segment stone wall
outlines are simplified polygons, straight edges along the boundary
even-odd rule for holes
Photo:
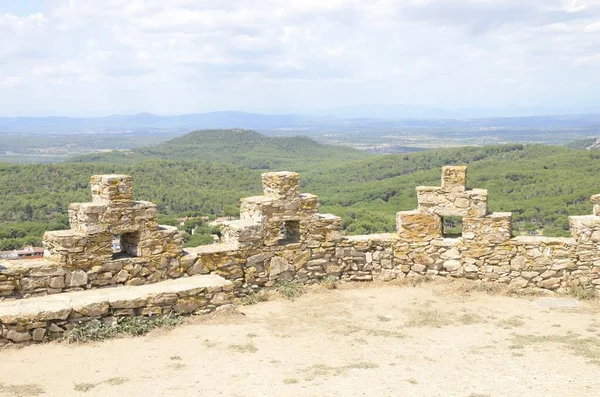
[[[288,279],[312,284],[326,277],[365,281],[419,276],[460,277],[500,282],[519,288],[542,288],[562,292],[575,285],[600,290],[600,195],[593,196],[594,215],[570,217],[572,238],[512,237],[511,213],[487,213],[487,190],[467,188],[467,168],[443,166],[441,186],[417,188],[418,206],[416,210],[398,212],[396,219],[397,233],[356,236],[343,236],[341,219],[334,215],[320,213],[318,196],[300,192],[299,174],[291,172],[263,173],[263,195],[241,199],[240,220],[227,222],[222,229],[223,243],[183,249],[181,236],[175,228],[159,226],[156,221],[156,207],[153,203],[133,201],[132,179],[124,175],[92,176],[92,203],[72,204],[69,210],[71,230],[48,232],[44,235],[45,261],[0,261],[0,293],[8,299],[109,286],[150,284],[168,279],[205,274],[217,274],[232,282],[234,293],[240,296]],[[462,216],[463,227],[461,236],[444,236],[443,217]],[[111,239],[120,234],[123,250],[118,256],[111,252]]]
[[[231,304],[233,296],[231,283],[217,276],[207,276],[183,279],[171,280],[162,283],[145,285],[141,287],[125,287],[76,292],[69,295],[69,299],[63,299],[61,295],[48,296],[41,302],[34,299],[25,299],[2,302],[0,313],[0,346],[6,343],[39,342],[47,338],[58,338],[67,330],[94,320],[98,320],[108,324],[115,324],[124,317],[175,314],[206,313],[222,306]]]
[[[396,219],[398,233],[343,237],[340,217],[319,213],[317,196],[299,193],[299,174],[286,172],[263,174],[264,195],[242,199],[240,220],[227,223],[222,230],[226,243],[184,250],[185,255],[192,264],[193,273],[206,274],[215,273],[233,281],[239,294],[274,285],[281,280],[297,280],[308,284],[330,276],[346,280],[386,280],[424,275],[444,277],[460,277],[505,283],[517,288],[540,288],[564,292],[572,286],[600,289],[600,195],[593,196],[594,215],[569,217],[573,238],[532,237],[528,236],[512,237],[512,213],[487,213],[488,190],[466,188],[467,168],[463,166],[443,167],[441,186],[417,186],[418,210],[398,212]],[[462,236],[444,236],[443,217],[460,216],[463,222]],[[287,222],[294,222],[298,237],[292,241],[284,239]]]
[[[182,276],[187,269],[183,268],[180,261],[183,244],[183,240],[176,227],[158,225],[156,204],[143,201],[133,201],[133,186],[131,177],[126,175],[99,175],[91,177],[92,203],[74,203],[69,206],[70,230],[46,232],[43,237],[45,261],[0,261],[0,296],[17,298],[118,285],[140,285]],[[121,253],[113,253],[112,239],[120,238]]]

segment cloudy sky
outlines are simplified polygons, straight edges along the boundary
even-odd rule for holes
[[[303,111],[372,103],[434,106],[443,108],[478,107],[537,106],[555,108],[600,108],[600,0],[135,0],[0,0],[0,116],[43,115],[87,116],[144,112],[171,114],[224,110],[273,111]]]

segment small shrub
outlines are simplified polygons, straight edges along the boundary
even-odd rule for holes
[[[128,334],[134,336],[139,336],[148,333],[152,328],[153,323],[144,317],[128,317],[119,322],[116,327],[118,333],[123,333]]]
[[[117,328],[97,320],[92,320],[84,324],[76,326],[70,330],[66,331],[63,337],[64,340],[69,343],[79,343],[93,341],[99,341],[115,337],[117,333]]]
[[[326,276],[321,282],[321,284],[325,289],[332,290],[337,288],[339,283],[339,281],[338,277],[330,275]]]
[[[135,336],[143,335],[156,328],[168,328],[182,323],[182,317],[175,315],[170,315],[166,316],[144,317],[140,316],[124,318],[115,325],[107,324],[99,320],[92,320],[84,324],[78,325],[64,333],[63,339],[68,343],[80,343],[92,341],[99,341],[112,338],[120,334],[125,334]]]
[[[304,287],[301,283],[294,281],[286,281],[281,283],[277,289],[279,293],[287,298],[287,299],[292,300],[300,296],[304,293]]]
[[[580,286],[571,286],[569,290],[569,295],[570,295],[580,300],[593,300],[598,298],[598,294],[597,290],[593,288],[589,289],[585,289],[584,287]]]
[[[270,297],[267,291],[262,290],[257,292],[246,296],[241,299],[243,305],[247,306],[256,304],[262,302],[268,301]]]

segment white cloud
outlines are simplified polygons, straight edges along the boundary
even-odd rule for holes
[[[577,66],[582,66],[590,64],[600,64],[600,53],[596,54],[587,56],[579,57],[575,59],[574,64]]]
[[[22,79],[21,77],[13,76],[9,76],[7,77],[6,77],[2,80],[0,80],[0,87],[13,87],[17,86],[21,83]]]
[[[195,112],[215,109],[312,108],[372,102],[466,106],[515,104],[541,104],[559,101],[567,96],[598,99],[590,82],[598,82],[600,67],[597,55],[600,51],[600,0],[487,0],[301,0],[169,0],[55,0],[50,8],[34,11],[26,17],[0,13],[0,76],[10,76],[0,80],[0,114],[98,114],[149,111],[161,113]],[[11,96],[2,95],[2,90],[11,88]]]

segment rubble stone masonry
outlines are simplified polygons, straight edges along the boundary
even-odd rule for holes
[[[533,287],[562,291],[573,285],[600,289],[600,195],[592,196],[594,215],[570,216],[571,238],[512,236],[511,213],[487,213],[487,190],[466,188],[467,170],[465,166],[442,167],[441,187],[417,186],[418,206],[416,210],[398,212],[396,218],[397,233],[356,236],[343,236],[341,218],[328,214],[320,214],[318,196],[300,192],[299,174],[292,172],[271,172],[262,175],[264,195],[241,199],[240,220],[226,222],[222,230],[223,243],[182,249],[183,240],[176,227],[158,226],[156,206],[150,202],[133,201],[133,187],[131,177],[124,175],[98,175],[91,178],[92,202],[71,204],[69,211],[71,230],[47,232],[44,236],[45,261],[3,261],[0,270],[0,292],[6,299],[115,285],[139,285],[198,274],[217,274],[233,282],[239,296],[284,280],[296,280],[310,284],[330,275],[345,280],[384,280],[421,275],[460,277],[505,283],[520,288]],[[443,217],[458,216],[463,220],[462,236],[451,237],[443,235]],[[111,241],[120,236],[121,254],[113,254]]]
[[[177,228],[157,225],[157,207],[150,202],[134,201],[132,178],[125,175],[99,175],[91,177],[92,202],[71,204],[69,210],[70,230],[46,232],[44,236],[45,261],[0,261],[0,296],[7,300],[114,286],[136,286],[196,275],[218,275],[228,281],[231,294],[239,297],[286,280],[313,283],[328,277],[359,281],[382,280],[428,275],[432,276],[476,279],[504,283],[518,289],[535,287],[564,293],[573,286],[600,290],[600,195],[592,196],[593,215],[570,216],[571,238],[561,238],[524,236],[512,237],[512,213],[487,213],[488,190],[467,189],[467,166],[449,166],[442,168],[441,187],[417,186],[418,206],[416,210],[397,212],[395,233],[354,236],[344,236],[341,219],[335,215],[319,213],[319,201],[317,196],[300,192],[299,174],[292,172],[272,172],[261,175],[264,195],[241,199],[240,220],[225,222],[222,231],[222,243],[182,249],[183,240]],[[444,236],[443,217],[462,217],[463,227],[461,236]],[[113,253],[112,241],[120,240],[121,253]]]

